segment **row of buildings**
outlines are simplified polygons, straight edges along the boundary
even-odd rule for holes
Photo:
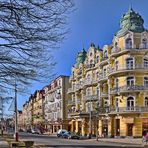
[[[83,49],[78,54],[76,58],[76,62],[71,70],[71,76],[60,76],[54,80],[48,85],[41,90],[35,92],[23,106],[22,116],[23,118],[20,126],[27,128],[36,127],[52,132],[56,132],[58,129],[62,128],[85,135],[91,134],[96,135],[98,131],[100,136],[106,136],[113,137],[117,136],[124,137],[128,136],[137,137],[141,137],[145,131],[148,131],[148,31],[143,27],[144,22],[143,18],[131,8],[120,18],[120,30],[115,34],[111,45],[106,45],[101,49],[92,43],[91,44],[87,52]]]

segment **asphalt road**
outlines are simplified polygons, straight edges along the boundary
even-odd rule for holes
[[[40,135],[24,133],[19,133],[19,136],[21,140],[27,140],[34,141],[35,143],[36,148],[56,148],[54,147],[61,148],[79,148],[120,148],[127,147],[125,148],[131,147],[135,148],[138,146],[134,145],[122,144],[117,143],[101,142],[99,140],[99,142],[94,139],[76,140],[72,139],[68,140],[70,139],[57,138],[56,135],[48,135],[50,136],[44,135]]]

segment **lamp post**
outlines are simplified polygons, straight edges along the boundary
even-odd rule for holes
[[[92,133],[92,116],[91,105],[90,103],[90,108],[89,121],[89,139],[91,139]]]
[[[14,99],[15,99],[14,103],[15,109],[15,131],[14,135],[15,141],[18,141],[18,126],[17,113],[17,86],[15,81],[15,85],[14,88],[15,86],[14,92],[15,90],[15,95]]]

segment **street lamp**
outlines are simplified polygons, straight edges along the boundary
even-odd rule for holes
[[[15,114],[15,131],[14,135],[15,141],[18,141],[18,126],[17,113],[17,86],[15,81],[14,89],[15,93],[14,100],[15,112],[14,110]]]

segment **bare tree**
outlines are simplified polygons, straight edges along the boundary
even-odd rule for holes
[[[20,82],[20,84],[29,84],[33,80],[41,80],[49,78],[52,74],[52,70],[56,64],[53,61],[51,54],[51,49],[54,50],[64,38],[67,31],[66,25],[68,13],[72,11],[74,4],[72,0],[0,0],[0,86],[7,87],[14,84],[13,78]]]

